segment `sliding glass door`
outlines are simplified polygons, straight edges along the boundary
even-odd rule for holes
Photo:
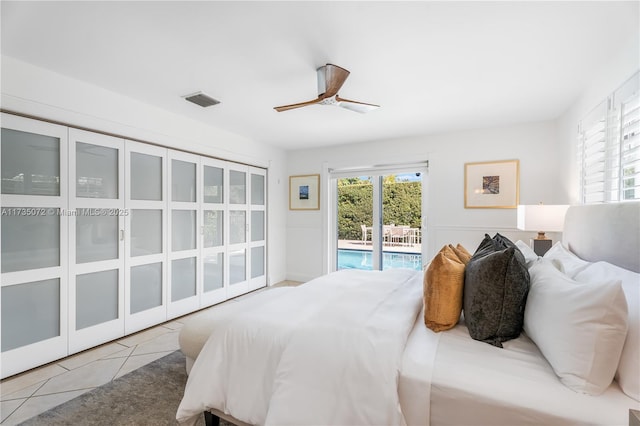
[[[358,177],[337,179],[337,262],[336,269],[373,269],[373,193],[374,195],[372,176],[362,176]]]
[[[391,174],[380,177],[382,195],[381,199],[382,217],[382,269],[407,268],[417,270],[422,270],[422,258],[421,254],[422,242],[422,173],[418,172],[411,173]]]
[[[392,173],[372,170],[366,175],[335,178],[336,192],[336,216],[335,223],[337,240],[336,244],[335,269],[356,269],[377,270],[403,268],[418,270],[422,269],[423,178],[425,174],[423,169],[400,170]]]

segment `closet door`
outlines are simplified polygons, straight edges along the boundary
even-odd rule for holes
[[[227,299],[226,249],[227,237],[225,230],[228,220],[228,212],[225,201],[226,194],[225,185],[228,180],[228,172],[225,162],[218,160],[202,157],[202,172],[201,211],[202,224],[200,228],[202,268],[201,274],[202,278],[201,307],[209,306]]]
[[[249,169],[250,183],[250,222],[249,255],[250,261],[249,290],[254,290],[266,286],[266,179],[266,170],[252,167]]]
[[[125,278],[125,332],[128,334],[164,321],[167,319],[167,204],[167,149],[126,140],[126,152],[125,159],[126,181],[125,189],[127,214],[125,218],[126,267]]]
[[[70,259],[69,266],[69,327],[70,331],[69,344],[70,354],[119,337],[124,336],[124,219],[128,213],[124,208],[124,140],[116,138],[75,129],[69,129],[70,150],[69,155],[70,162],[69,177],[70,181],[69,216]]]
[[[248,166],[244,166],[239,164],[229,163],[228,196],[228,225],[225,229],[228,233],[227,254],[228,258],[227,269],[229,287],[227,293],[227,297],[233,297],[249,292],[249,248],[248,244],[249,238],[249,196],[248,192],[249,186]]]
[[[200,276],[198,234],[201,224],[199,209],[198,191],[201,186],[201,182],[199,170],[200,156],[174,151],[168,151],[170,188],[168,240],[169,259],[168,264],[168,318],[173,318],[193,311],[199,308],[200,304],[199,298]]]
[[[68,246],[66,209],[68,201],[67,190],[67,128],[6,114],[2,114],[2,126],[0,142],[1,208],[0,220],[1,260],[1,319],[1,377],[6,377],[65,356],[68,352],[67,306],[68,286],[66,270]]]

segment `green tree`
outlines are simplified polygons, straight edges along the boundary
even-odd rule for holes
[[[348,178],[338,180],[338,239],[360,240],[362,236],[361,225],[372,226],[372,200],[373,186],[370,180],[359,178]],[[405,225],[415,228],[421,227],[421,182],[416,182],[397,180],[395,175],[384,176],[383,185],[383,224]]]

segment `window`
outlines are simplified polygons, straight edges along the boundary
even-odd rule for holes
[[[640,72],[636,74],[582,119],[579,124],[579,151],[581,199],[584,204],[616,202],[640,199],[640,98],[639,94]]]

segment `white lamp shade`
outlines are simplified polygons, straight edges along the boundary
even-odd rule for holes
[[[517,228],[521,230],[541,232],[559,232],[563,230],[564,218],[569,205],[541,205],[518,205],[517,210]]]

